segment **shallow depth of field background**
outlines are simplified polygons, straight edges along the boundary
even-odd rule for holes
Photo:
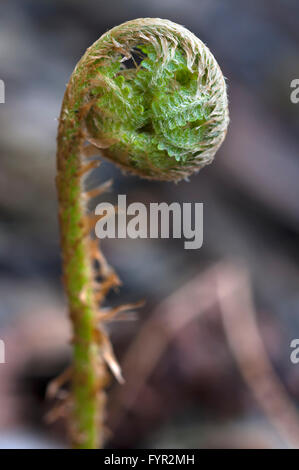
[[[213,164],[186,182],[178,184],[148,182],[123,174],[106,162],[87,182],[91,187],[113,176],[114,188],[107,200],[115,200],[116,194],[127,194],[128,202],[204,202],[204,244],[200,250],[184,250],[183,240],[111,240],[103,243],[103,251],[124,282],[120,292],[109,295],[108,305],[146,299],[146,306],[140,310],[136,321],[113,323],[109,327],[117,356],[124,367],[126,383],[123,387],[111,381],[108,404],[107,445],[114,448],[273,448],[299,445],[297,408],[299,404],[299,366],[290,362],[290,341],[299,337],[299,154],[299,106],[290,102],[290,82],[299,76],[299,3],[294,0],[253,0],[249,2],[210,0],[89,0],[84,2],[77,0],[13,0],[1,3],[0,34],[0,78],[6,83],[6,104],[0,104],[0,336],[6,345],[6,364],[0,364],[0,448],[67,447],[63,419],[50,426],[45,423],[45,415],[53,405],[43,399],[47,383],[66,367],[70,360],[70,333],[61,281],[56,195],[54,182],[57,120],[66,83],[76,63],[89,45],[108,29],[127,20],[140,17],[162,17],[185,25],[210,47],[227,78],[231,118],[229,133]],[[250,306],[247,297],[248,292],[252,298]]]

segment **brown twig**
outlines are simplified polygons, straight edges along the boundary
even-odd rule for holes
[[[298,448],[299,444],[299,418],[298,413],[285,388],[276,373],[269,358],[259,331],[252,299],[250,284],[246,270],[232,265],[222,267],[221,271],[217,273],[217,294],[224,327],[231,350],[243,377],[266,416],[284,440],[288,446]]]

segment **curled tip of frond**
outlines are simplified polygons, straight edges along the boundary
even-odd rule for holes
[[[89,48],[75,69],[66,94],[65,112],[60,119],[76,114],[89,141],[101,150],[102,156],[111,160],[122,168],[147,178],[167,180],[177,180],[184,179],[212,161],[225,136],[229,120],[227,95],[225,81],[220,68],[210,50],[192,33],[185,28],[168,20],[144,18],[126,22],[108,31]]]

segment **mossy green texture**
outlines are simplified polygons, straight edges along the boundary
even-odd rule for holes
[[[97,97],[97,101],[89,118],[94,120],[90,125],[90,129],[101,129],[101,133],[113,143],[110,147],[110,155],[117,160],[119,153],[127,153],[129,164],[142,170],[148,166],[148,160],[155,167],[163,169],[173,166],[175,162],[183,166],[187,161],[200,154],[199,142],[205,139],[206,129],[204,125],[208,120],[211,112],[210,97],[208,93],[198,94],[198,73],[190,71],[188,67],[186,54],[178,47],[172,57],[164,63],[152,45],[136,47],[135,58],[139,51],[145,56],[140,63],[132,68],[124,68],[120,57],[112,57],[110,64],[103,58],[99,65],[99,72],[101,76],[101,86],[95,87],[91,92]]]

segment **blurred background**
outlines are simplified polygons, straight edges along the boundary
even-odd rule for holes
[[[62,290],[56,193],[54,184],[57,121],[65,86],[76,63],[89,45],[108,29],[127,20],[142,17],[168,18],[187,27],[210,47],[227,78],[231,118],[228,135],[213,164],[186,182],[177,184],[150,182],[124,175],[107,162],[89,178],[90,187],[113,177],[114,185],[108,200],[114,200],[117,194],[127,194],[128,202],[204,202],[204,244],[200,250],[184,250],[183,240],[106,240],[102,250],[124,283],[119,292],[108,295],[108,305],[147,299],[136,321],[114,323],[109,326],[116,354],[123,367],[126,384],[121,386],[112,380],[109,389],[107,432],[107,447],[114,448],[261,448],[299,447],[299,365],[292,364],[290,342],[299,336],[299,262],[298,243],[299,221],[299,106],[290,102],[291,81],[299,77],[299,3],[295,0],[253,0],[249,2],[210,0],[85,0],[11,0],[1,2],[0,33],[0,77],[6,84],[6,103],[0,105],[0,338],[5,342],[6,364],[0,364],[0,448],[58,448],[67,446],[63,419],[48,426],[44,417],[54,404],[44,399],[47,383],[69,365],[71,334]]]

